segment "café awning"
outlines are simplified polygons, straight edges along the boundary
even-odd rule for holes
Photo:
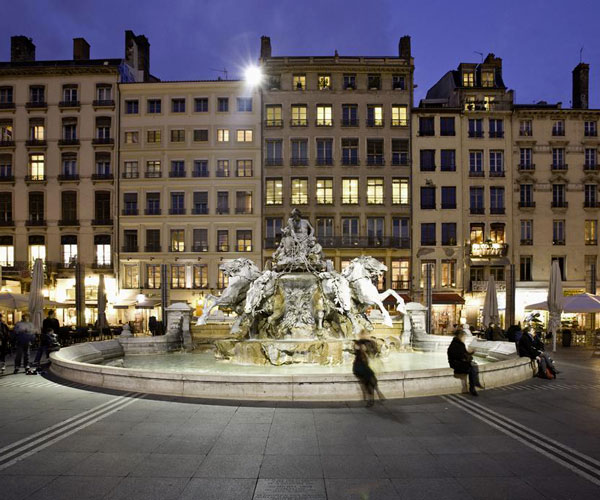
[[[432,301],[433,305],[460,305],[465,303],[463,297],[458,294],[454,293],[432,293]]]

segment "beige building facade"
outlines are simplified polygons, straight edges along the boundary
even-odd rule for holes
[[[261,41],[261,64],[265,77],[263,85],[263,244],[267,261],[277,244],[282,227],[286,225],[291,210],[296,207],[312,224],[326,255],[338,271],[358,255],[372,255],[387,265],[389,271],[379,286],[408,292],[410,276],[410,118],[412,103],[413,60],[410,51],[410,37],[402,37],[397,57],[358,57],[346,56],[300,57],[272,56],[270,39],[264,36]]]
[[[261,195],[260,104],[258,92],[241,81],[218,81],[134,83],[120,85],[121,126],[118,192],[120,287],[122,299],[142,294],[151,302],[160,300],[161,264],[166,264],[166,280],[170,301],[186,301],[201,310],[206,293],[219,294],[227,284],[227,279],[218,269],[223,260],[246,257],[261,265]]]

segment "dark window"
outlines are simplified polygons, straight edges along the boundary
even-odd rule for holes
[[[404,75],[393,75],[392,78],[392,88],[395,90],[405,90],[405,79]]]
[[[194,131],[193,140],[196,142],[207,142],[208,140],[208,129],[195,129]]]
[[[420,171],[435,171],[435,150],[426,149],[422,149],[420,152]]]
[[[208,191],[201,191],[199,192],[193,192],[193,214],[200,215],[209,214],[208,203]]]
[[[225,191],[217,191],[217,214],[229,214],[229,193]]]
[[[367,165],[384,165],[384,143],[383,139],[367,139]]]
[[[223,98],[218,98],[218,112],[228,112],[229,110],[229,99],[225,97],[226,98],[221,97]]]
[[[368,75],[368,88],[371,90],[379,90],[381,87],[381,76],[378,74],[372,74]]]
[[[13,220],[12,207],[12,192],[0,192],[0,223],[8,223]]]
[[[156,192],[152,193],[146,193],[146,211],[147,215],[160,215],[161,211],[160,204],[160,193]]]
[[[520,281],[532,281],[532,256],[520,256]]]
[[[138,114],[139,110],[139,103],[137,99],[135,100],[126,100],[125,103],[125,114]]]
[[[183,98],[175,98],[171,100],[172,107],[171,105],[171,111],[174,113],[181,113],[185,112],[185,99]]]
[[[435,134],[434,117],[419,117],[419,136],[432,136]]]
[[[44,222],[44,192],[29,192],[29,220],[32,222]]]
[[[77,193],[74,191],[63,191],[61,194],[61,219],[64,221],[77,221]]]
[[[359,140],[355,138],[342,138],[341,142],[342,148],[342,161],[343,165],[359,165]]]
[[[147,251],[160,251],[161,247],[160,236],[160,229],[146,229],[146,243]]]
[[[442,223],[442,245],[448,245],[452,246],[457,244],[457,223]]]
[[[124,202],[123,215],[138,215],[138,193],[125,193],[123,198]]]
[[[455,117],[440,117],[440,136],[455,136]]]
[[[196,160],[194,161],[194,165],[193,176],[196,177],[209,177],[208,161],[206,160]]]
[[[208,106],[209,106],[208,102],[208,98],[195,98],[194,102],[195,104],[195,112],[208,112]]]
[[[162,101],[159,99],[149,99],[147,102],[147,112],[150,114],[154,114],[161,113],[162,105]]]
[[[103,221],[107,221],[111,219],[111,195],[109,191],[95,191],[95,219]],[[137,208],[137,199],[136,201],[136,210]]]
[[[129,251],[133,252],[137,252],[138,246],[138,234],[137,230],[124,230],[124,251],[128,252]]]
[[[483,187],[470,187],[470,205],[471,213],[476,214],[484,214],[484,191]]]
[[[440,164],[441,171],[456,171],[456,154],[455,150],[451,149],[442,149],[441,152],[441,166]]]
[[[566,277],[566,257],[562,256],[558,257],[552,257],[552,262],[556,260],[557,261],[558,261],[560,272],[561,270],[561,278],[564,282],[567,278]]]
[[[421,226],[421,245],[426,246],[434,246],[436,243],[435,235],[436,231],[436,223],[422,223]]]
[[[441,196],[442,198],[441,203],[442,209],[456,209],[456,186],[443,186],[441,189]]]
[[[353,104],[346,104],[342,106],[342,126],[358,126],[358,109],[357,105]]]
[[[409,160],[408,141],[407,139],[392,139],[392,165],[408,165]]]
[[[469,119],[468,126],[468,133],[469,137],[475,138],[479,138],[483,137],[483,119]]]
[[[242,98],[238,97],[237,100],[237,111],[240,112],[251,112],[252,110],[252,98],[250,97],[246,97]]]
[[[435,209],[435,195],[436,187],[420,187],[421,197],[421,209]]]

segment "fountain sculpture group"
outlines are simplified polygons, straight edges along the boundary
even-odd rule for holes
[[[270,268],[261,272],[250,259],[240,258],[223,263],[220,269],[229,277],[229,284],[220,297],[208,296],[198,325],[204,325],[212,309],[218,306],[233,310],[237,316],[231,327],[232,338],[216,342],[217,356],[243,363],[266,364],[308,363],[339,364],[349,357],[354,337],[364,331],[372,331],[374,327],[366,314],[368,308],[377,308],[381,315],[382,323],[391,330],[395,326],[382,301],[388,295],[393,294],[398,302],[397,310],[404,314],[404,300],[390,289],[381,295],[374,283],[388,268],[376,259],[366,256],[356,258],[340,273],[334,270],[331,261],[325,260],[321,246],[314,237],[314,230],[308,220],[303,219],[299,210],[294,209],[282,233],[282,239],[272,258]],[[399,325],[395,334],[382,341],[388,346],[401,343],[397,336],[402,331]]]

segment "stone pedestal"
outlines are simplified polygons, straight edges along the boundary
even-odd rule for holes
[[[193,348],[190,323],[191,325],[192,312],[192,308],[186,303],[177,302],[166,308],[167,318],[167,336],[177,336],[182,342],[184,349],[191,351]]]
[[[317,337],[316,333],[319,310],[319,298],[320,294],[317,278],[311,273],[290,273],[280,277],[279,286],[284,298],[283,305],[283,311],[275,312],[281,314],[278,327],[279,331],[283,333],[283,339],[313,339]]]

